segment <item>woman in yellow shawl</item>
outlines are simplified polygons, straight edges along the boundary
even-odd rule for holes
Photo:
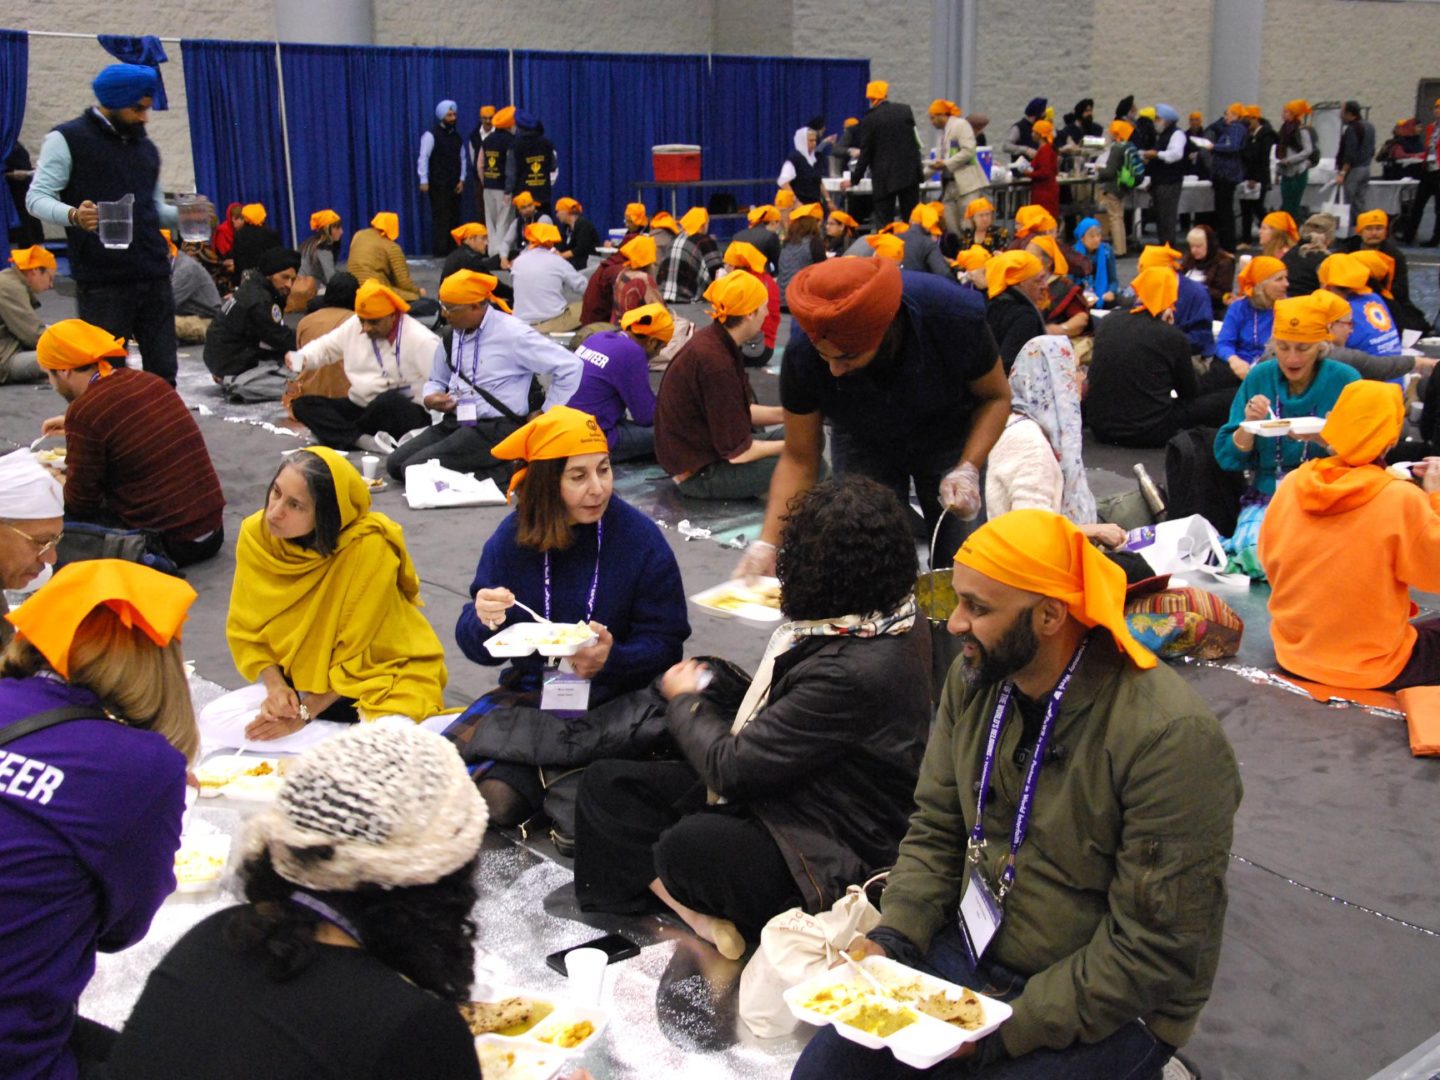
[[[297,452],[280,467],[270,485],[265,508],[244,519],[237,545],[237,563],[226,632],[240,676],[257,684],[224,696],[201,712],[201,732],[207,744],[237,746],[248,741],[265,742],[267,749],[298,749],[334,733],[340,724],[395,714],[419,722],[442,711],[446,674],[440,642],[420,609],[419,580],[405,546],[401,527],[387,516],[371,511],[368,485],[342,454],[316,445]]]

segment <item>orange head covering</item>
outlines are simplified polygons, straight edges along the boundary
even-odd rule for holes
[[[163,228],[159,230],[166,243],[169,256],[173,259],[178,252],[178,247],[173,243],[171,232],[168,228]]]
[[[668,344],[673,336],[674,328],[674,318],[663,304],[651,303],[634,308],[622,315],[620,325],[622,329],[636,335],[651,337]]]
[[[393,242],[398,241],[399,225],[398,215],[392,212],[379,212],[370,221],[371,227]]]
[[[960,108],[955,102],[942,99],[935,99],[929,106],[928,114],[932,116],[942,115],[947,116],[959,116],[963,113]]]
[[[851,215],[843,211],[836,210],[832,210],[829,215],[830,219],[837,222],[847,229],[856,230],[859,226],[858,221]]]
[[[966,207],[964,214],[965,221],[971,220],[977,215],[983,212],[989,212],[993,213],[995,209],[994,205],[986,198],[982,197],[972,200]]]
[[[1195,126],[1203,124],[1203,113],[1199,111],[1191,111],[1188,115],[1188,121],[1191,126]]]
[[[1399,440],[1405,420],[1404,395],[1400,387],[1392,383],[1369,380],[1361,380],[1344,386],[1320,433],[1337,459],[1352,467],[1369,464],[1376,461]]]
[[[108,607],[128,630],[138,628],[160,648],[179,638],[189,609],[198,594],[186,581],[136,563],[114,559],[97,559],[72,563],[61,569],[20,608],[6,616],[58,674],[68,679],[71,644],[80,625],[96,608]]]
[[[124,358],[127,354],[125,343],[102,329],[79,319],[66,319],[49,326],[41,336],[36,347],[38,364],[47,370],[69,370],[97,365],[101,377],[108,376],[113,369],[105,358],[112,357]]]
[[[979,245],[972,245],[971,247],[960,252],[952,263],[952,265],[968,272],[987,265],[991,257],[991,252]]]
[[[860,120],[856,117],[847,117],[842,126],[847,129],[858,125]]]
[[[562,197],[555,202],[555,208],[556,212],[570,213],[581,213],[583,210],[583,205],[573,198],[569,197]]]
[[[634,228],[644,228],[649,222],[648,210],[643,202],[633,202],[626,205],[624,213],[624,221],[627,226]]]
[[[523,191],[513,197],[512,202],[516,209],[525,209],[537,205],[536,201],[532,195],[527,191]]]
[[[791,315],[814,343],[830,345],[848,354],[857,355],[876,349],[899,311],[903,281],[898,265],[889,259],[839,257],[804,268],[791,281],[785,293]]]
[[[1298,120],[1310,115],[1312,111],[1310,104],[1304,99],[1294,99],[1284,104],[1284,109],[1288,111]]]
[[[1036,233],[1052,231],[1058,227],[1055,218],[1042,206],[1031,204],[1020,208],[1015,217],[1017,239],[1024,239]]]
[[[1134,131],[1134,125],[1128,121],[1123,119],[1116,119],[1109,125],[1109,131],[1113,139],[1120,142],[1129,141]]]
[[[1329,305],[1318,302],[1310,295],[1278,300],[1275,305],[1272,335],[1276,340],[1301,343],[1311,343],[1331,340],[1329,327],[1331,322]]]
[[[918,204],[911,212],[909,220],[934,236],[940,236],[944,231],[941,223],[941,214],[928,204]]]
[[[1326,257],[1317,268],[1317,276],[1322,286],[1332,286],[1346,289],[1361,294],[1370,293],[1368,267],[1350,253],[1336,253]]]
[[[1395,261],[1393,257],[1382,251],[1370,249],[1361,249],[1350,253],[1351,257],[1365,267],[1370,280],[1379,283],[1382,296],[1392,298],[1390,288],[1395,272]]]
[[[649,222],[652,233],[659,228],[675,234],[679,232],[679,225],[670,213],[662,210],[656,212]]]
[[[646,235],[640,235],[623,245],[619,250],[630,269],[643,269],[654,264],[657,259],[657,248],[653,237]]]
[[[1262,116],[1262,111],[1259,105],[1252,104],[1244,106],[1243,114],[1246,119],[1260,119]]]
[[[866,98],[871,101],[884,100],[888,97],[889,86],[888,82],[881,80],[874,80],[867,83],[865,91]]]
[[[1141,271],[1132,282],[1132,288],[1139,302],[1133,311],[1146,310],[1153,316],[1158,317],[1174,306],[1178,298],[1178,276],[1171,268],[1155,266]]]
[[[1052,273],[1056,276],[1061,276],[1068,273],[1069,265],[1057,242],[1053,237],[1046,235],[1038,235],[1030,238],[1028,243],[1042,249],[1050,258],[1052,265]]]
[[[541,222],[536,222],[525,226],[524,235],[529,244],[539,247],[553,247],[561,242],[561,238],[558,228],[552,224]]]
[[[815,202],[796,205],[792,210],[791,215],[792,220],[809,217],[819,221],[824,219],[824,210],[820,203]]]
[[[512,105],[501,108],[494,113],[492,121],[493,126],[498,129],[510,129],[514,127],[516,108]]]
[[[750,243],[741,241],[732,241],[726,248],[723,260],[726,265],[747,270],[758,277],[766,272],[768,264],[767,258],[760,250]]]
[[[904,242],[896,236],[889,234],[873,234],[865,237],[865,242],[871,246],[877,256],[892,260],[898,263],[903,262],[905,255]]]
[[[780,210],[792,209],[796,204],[796,197],[792,191],[783,189],[777,191],[774,201],[774,205]]]
[[[334,210],[324,209],[312,213],[309,220],[309,225],[312,231],[319,231],[332,225],[340,223],[342,219]]]
[[[735,270],[712,282],[703,295],[712,304],[709,314],[715,321],[731,317],[750,315],[768,302],[769,294],[765,286],[757,277],[743,270]]]
[[[1153,267],[1161,267],[1169,269],[1177,269],[1183,258],[1181,253],[1167,245],[1145,245],[1138,259],[1137,268],[1143,270]]]
[[[497,111],[495,106],[491,105],[485,105],[480,108],[479,114],[482,119],[493,119]]]
[[[1355,218],[1356,230],[1375,225],[1388,226],[1389,216],[1384,210],[1376,209],[1363,212]]]
[[[775,206],[766,204],[752,208],[747,215],[747,222],[752,227],[767,223],[778,222],[780,218],[779,210]]]
[[[463,244],[468,238],[479,236],[488,236],[488,231],[485,225],[474,222],[469,222],[451,230],[451,236],[457,245]]]
[[[877,231],[882,235],[894,235],[898,236],[905,233],[909,230],[909,225],[901,222],[891,222]]]
[[[1042,119],[1035,122],[1032,126],[1032,132],[1036,138],[1044,142],[1053,142],[1055,131],[1052,121]]]
[[[1308,298],[1312,300],[1322,312],[1328,326],[1353,315],[1352,309],[1345,299],[1326,289],[1322,288],[1310,294]],[[1348,336],[1348,331],[1342,331],[1333,339],[1342,345]]]
[[[1035,256],[1023,250],[1009,250],[997,255],[986,264],[987,274],[987,290],[989,298],[993,299],[1007,288],[1044,273],[1043,266]]]
[[[1248,297],[1252,295],[1256,287],[1275,275],[1286,271],[1286,266],[1281,260],[1268,256],[1261,255],[1253,257],[1237,278],[1237,287],[1241,295]]]
[[[257,203],[243,205],[241,212],[242,217],[248,225],[263,226],[267,219],[267,211],[263,204]]]
[[[1262,225],[1284,233],[1289,236],[1293,244],[1299,240],[1299,229],[1293,218],[1289,213],[1282,211],[1274,211],[1264,216],[1261,223]]]
[[[1226,112],[1235,114],[1239,117],[1245,116],[1246,107],[1244,103],[1236,101],[1227,106]]]
[[[705,231],[709,224],[709,213],[704,207],[693,207],[680,218],[679,225],[688,235],[696,235]]]
[[[409,304],[395,292],[375,279],[371,279],[362,283],[357,291],[354,310],[361,319],[382,319],[394,313],[403,313],[409,311]]]
[[[442,303],[449,305],[464,305],[477,304],[489,301],[498,303],[492,295],[498,283],[497,278],[489,274],[463,269],[450,275],[443,280],[439,288],[438,297]]]
[[[1131,635],[1125,620],[1124,608],[1126,581],[1124,571],[1092,545],[1076,526],[1059,514],[1043,509],[1019,509],[989,521],[969,537],[956,554],[955,562],[1005,585],[1064,602],[1070,614],[1086,627],[1101,626],[1110,633],[1116,644],[1141,669],[1155,668],[1158,660]]]
[[[9,259],[20,271],[27,271],[42,268],[53,270],[57,269],[57,262],[54,255],[41,245],[35,245],[25,249],[12,250]]]
[[[523,460],[527,462],[568,458],[577,455],[608,452],[608,442],[595,417],[565,405],[556,405],[516,430],[492,448],[491,455],[499,460]],[[528,470],[522,467],[511,478],[506,499],[522,481]]]

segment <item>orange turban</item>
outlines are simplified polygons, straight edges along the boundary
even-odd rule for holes
[[[702,295],[712,304],[709,314],[715,321],[731,317],[750,315],[768,302],[769,294],[764,284],[755,276],[743,270],[737,270],[726,274],[711,284]]]
[[[1043,266],[1035,256],[1023,250],[1010,250],[997,255],[986,264],[987,274],[987,291],[990,299],[994,299],[1007,288],[1025,281],[1044,272]]]
[[[1144,270],[1153,267],[1162,267],[1170,269],[1177,269],[1183,258],[1181,253],[1167,245],[1145,245],[1138,259],[1137,269]]]
[[[928,114],[932,116],[940,115],[949,116],[957,116],[961,115],[961,111],[958,105],[954,102],[943,99],[935,99],[929,106]]]
[[[928,204],[918,204],[912,212],[909,219],[912,224],[916,224],[926,231],[937,236],[942,234],[944,230],[941,224],[941,214]]]
[[[1328,326],[1345,319],[1353,314],[1353,310],[1350,305],[1345,299],[1330,291],[1323,288],[1312,293],[1308,296],[1323,313]],[[1339,343],[1343,344],[1346,338],[1342,336],[1335,339]]]
[[[663,210],[658,212],[650,219],[650,226],[652,233],[659,228],[668,231],[674,234],[679,232],[679,226],[671,214]]]
[[[991,252],[979,245],[972,245],[971,247],[960,252],[951,264],[965,271],[971,271],[987,265],[991,257]]]
[[[1275,275],[1285,272],[1287,268],[1281,260],[1268,256],[1260,255],[1252,258],[1237,278],[1237,288],[1242,296],[1251,296],[1257,286]]]
[[[57,262],[54,255],[41,245],[34,245],[25,249],[12,250],[10,260],[19,270],[24,271],[42,268],[53,270],[57,269]]]
[[[451,236],[457,245],[462,244],[469,238],[479,236],[488,236],[488,231],[485,225],[474,222],[469,222],[451,230]]]
[[[41,336],[36,347],[38,364],[47,370],[69,370],[97,365],[101,377],[108,376],[113,369],[105,358],[125,358],[127,354],[126,344],[106,331],[85,321],[73,318],[60,321],[48,327]]]
[[[774,204],[779,210],[783,210],[793,208],[796,203],[796,198],[792,190],[778,190],[774,200]]]
[[[555,212],[572,213],[579,213],[583,211],[583,205],[573,198],[569,197],[563,197],[555,202]]]
[[[1356,230],[1375,225],[1388,226],[1389,216],[1384,210],[1376,209],[1364,212],[1358,215],[1355,220]]]
[[[977,215],[983,212],[989,212],[993,213],[995,209],[994,205],[986,198],[982,197],[972,200],[966,207],[964,214],[965,220],[970,220]]]
[[[340,223],[342,219],[337,213],[329,209],[325,209],[312,213],[309,220],[309,225],[312,231],[319,231],[332,225]]]
[[[1129,140],[1133,134],[1135,126],[1128,121],[1123,119],[1116,119],[1110,124],[1109,131],[1112,137],[1116,141],[1125,142]]]
[[[651,303],[634,308],[622,315],[620,325],[622,329],[636,335],[652,337],[667,345],[673,336],[674,328],[674,318],[663,304]]]
[[[242,217],[248,225],[263,226],[267,219],[267,211],[263,204],[257,203],[243,205],[241,212]]]
[[[858,125],[860,120],[856,117],[847,117],[842,126],[847,129]]]
[[[1235,114],[1241,117],[1245,116],[1246,107],[1244,103],[1236,101],[1227,106],[1226,112]]]
[[[1309,295],[1278,300],[1275,305],[1272,335],[1277,340],[1301,343],[1311,343],[1331,340],[1329,328],[1331,322],[1328,305],[1318,303]]]
[[[649,221],[649,216],[647,208],[643,202],[633,202],[626,205],[624,213],[624,221],[627,226],[639,228],[645,227]]]
[[[139,629],[160,648],[179,638],[189,609],[198,594],[186,581],[133,562],[114,559],[97,559],[71,563],[60,570],[21,607],[6,616],[57,673],[68,679],[71,646],[80,625],[96,608],[108,607],[127,629]]]
[[[1057,242],[1053,237],[1046,235],[1030,237],[1028,243],[1042,249],[1050,258],[1052,265],[1052,273],[1057,276],[1068,274],[1069,265]]]
[[[832,210],[829,215],[830,219],[836,221],[844,227],[853,230],[859,227],[858,221],[852,216],[844,211]]]
[[[1041,119],[1035,122],[1032,126],[1032,132],[1036,138],[1044,142],[1053,142],[1055,131],[1053,123],[1048,120]]]
[[[1275,211],[1264,216],[1261,224],[1270,228],[1284,233],[1289,236],[1292,242],[1298,242],[1299,232],[1297,224],[1289,213],[1282,211]]]
[[[702,207],[693,207],[680,218],[679,225],[688,235],[696,235],[705,231],[709,224],[709,215],[707,210]]]
[[[876,349],[899,311],[903,288],[903,280],[898,265],[890,259],[839,257],[804,268],[791,281],[785,293],[791,315],[814,343],[831,345],[847,354],[856,355]]]
[[[1375,250],[1361,249],[1350,253],[1351,257],[1366,268],[1369,279],[1379,283],[1382,296],[1391,298],[1390,286],[1393,280],[1395,269],[1395,259],[1383,251]]]
[[[493,116],[492,123],[495,128],[500,129],[509,129],[514,127],[515,119],[515,110],[514,106],[507,106],[496,111]]]
[[[516,209],[525,209],[537,205],[536,201],[532,195],[527,191],[523,191],[513,197],[512,202]]]
[[[792,209],[791,220],[808,217],[819,221],[824,219],[824,210],[819,202],[798,205]]]
[[[362,283],[357,291],[354,311],[363,319],[381,319],[397,312],[402,313],[409,310],[409,304],[395,292],[382,284],[377,280],[371,279]]]
[[[1132,288],[1139,303],[1134,310],[1144,310],[1157,317],[1174,306],[1178,298],[1178,275],[1171,268],[1155,266],[1141,271],[1132,282]]]
[[[1188,116],[1189,124],[1193,126],[1200,125],[1203,123],[1203,113],[1199,111],[1191,111]]]
[[[178,254],[178,249],[172,239],[171,230],[167,229],[158,230],[166,243],[169,256],[173,259]]]
[[[399,225],[398,215],[392,212],[379,212],[370,221],[370,226],[393,242],[398,241]]]
[[[1344,386],[1320,433],[1337,458],[1350,466],[1360,466],[1374,462],[1399,440],[1405,420],[1404,394],[1401,388],[1393,383],[1370,380],[1361,380]]]
[[[1370,293],[1368,267],[1350,253],[1335,253],[1325,258],[1320,264],[1317,270],[1317,276],[1322,285],[1343,288],[1361,294]]]
[[[641,234],[620,247],[619,252],[624,257],[629,268],[638,270],[653,265],[657,259],[657,248],[653,237]]]
[[[438,296],[441,302],[450,305],[471,305],[493,300],[493,293],[498,283],[498,279],[489,274],[463,269],[450,275],[443,280],[439,288]]]
[[[493,105],[485,105],[480,108],[479,114],[482,119],[493,119],[497,110]]]
[[[1259,105],[1245,105],[1243,112],[1246,119],[1260,119],[1262,116],[1262,111]]]
[[[767,258],[760,250],[750,243],[741,241],[732,241],[726,249],[723,260],[726,265],[749,271],[758,277],[766,272],[768,264]]]
[[[535,222],[526,226],[523,232],[526,240],[532,245],[543,247],[553,247],[561,242],[561,238],[558,228],[552,224],[541,222]]]
[[[748,224],[753,227],[765,223],[778,222],[780,218],[779,210],[775,206],[766,204],[754,207],[749,212],[747,216]]]
[[[1017,239],[1024,239],[1036,233],[1052,231],[1058,227],[1055,218],[1042,206],[1031,204],[1020,208],[1015,215],[1016,230]]]
[[[492,448],[491,455],[499,460],[523,460],[527,462],[568,458],[577,455],[608,452],[608,442],[595,417],[565,405],[556,405],[516,430]],[[521,468],[511,478],[506,499],[522,481],[528,470]]]
[[[898,263],[903,262],[905,255],[904,242],[896,236],[889,234],[866,235],[865,240],[872,248],[877,256],[892,260]]]
[[[1293,99],[1285,104],[1284,109],[1291,112],[1298,120],[1312,113],[1312,109],[1309,103],[1304,99]]]
[[[1118,647],[1141,669],[1155,668],[1158,660],[1131,635],[1125,620],[1124,607],[1126,583],[1124,571],[1095,547],[1075,525],[1059,514],[1043,509],[1019,509],[989,521],[969,537],[956,554],[955,562],[1008,586],[1064,602],[1070,614],[1086,627],[1102,627],[1110,633]]]
[[[905,233],[909,230],[909,225],[901,222],[891,222],[877,231],[882,235],[894,235],[898,236]]]
[[[874,80],[867,83],[865,95],[868,100],[884,100],[888,97],[889,87],[888,82],[881,80]]]

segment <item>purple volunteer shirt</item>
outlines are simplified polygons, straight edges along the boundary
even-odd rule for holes
[[[0,746],[0,1075],[9,1080],[71,1080],[78,1072],[67,1046],[78,999],[94,972],[96,950],[118,952],[143,938],[158,907],[174,889],[173,860],[179,841],[187,762],[162,736],[103,719],[67,721]],[[39,711],[76,706],[99,706],[95,694],[50,677],[0,680],[0,730]]]
[[[648,427],[654,424],[655,396],[650,386],[648,362],[643,348],[622,331],[595,333],[573,351],[584,363],[580,386],[567,402],[570,407],[594,416],[608,438],[612,438],[627,411],[636,424]]]

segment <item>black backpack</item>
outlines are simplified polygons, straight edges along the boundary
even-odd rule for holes
[[[1303,125],[1301,129],[1308,133],[1311,143],[1311,150],[1308,156],[1308,163],[1311,168],[1318,165],[1321,159],[1321,151],[1319,146],[1318,137],[1313,127],[1309,125]]]
[[[1169,517],[1173,520],[1197,514],[1207,519],[1222,536],[1231,536],[1235,530],[1240,498],[1245,486],[1244,475],[1221,470],[1214,454],[1215,428],[1193,428],[1176,433],[1166,445],[1165,478]]]

